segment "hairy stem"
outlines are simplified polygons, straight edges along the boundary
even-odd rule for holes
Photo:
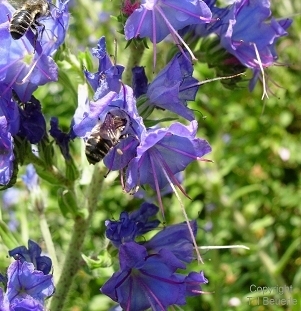
[[[139,66],[144,52],[145,48],[142,42],[135,44],[137,43],[133,42],[129,45],[128,49],[130,49],[130,55],[128,59],[128,62],[126,66],[126,70],[123,76],[123,80],[125,84],[130,85],[132,85],[132,68],[136,66]]]
[[[50,308],[51,311],[59,311],[64,310],[63,308],[74,278],[80,268],[81,254],[82,247],[93,216],[97,206],[97,202],[102,184],[103,178],[98,165],[96,164],[86,198],[85,207],[88,212],[88,217],[78,216],[75,219],[72,235],[66,255],[60,278],[56,287],[56,291],[51,301]]]

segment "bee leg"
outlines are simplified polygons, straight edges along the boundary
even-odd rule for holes
[[[39,34],[39,30],[38,27],[41,27],[41,39],[42,37],[45,29],[45,25],[41,23],[38,22],[38,21],[34,21],[36,22],[32,24],[31,28],[34,33],[34,46],[33,44],[34,50],[34,54],[36,50],[36,45],[38,38]]]

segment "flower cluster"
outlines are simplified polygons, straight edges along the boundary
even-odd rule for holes
[[[198,87],[197,82],[192,76],[192,65],[187,55],[177,55],[147,88],[147,95],[148,99],[143,106],[152,106],[170,110],[191,121],[187,126],[177,122],[166,128],[157,127],[145,128],[143,119],[138,112],[132,88],[121,83],[120,79],[123,68],[112,64],[106,54],[105,40],[101,37],[97,48],[92,53],[99,58],[99,71],[93,74],[86,71],[86,76],[95,92],[94,101],[80,103],[74,117],[74,131],[77,136],[82,138],[86,141],[89,159],[96,153],[102,154],[96,158],[100,161],[103,157],[104,163],[109,170],[121,170],[124,175],[124,190],[129,193],[135,193],[139,187],[148,185],[156,191],[160,203],[160,192],[168,185],[172,183],[184,191],[175,175],[184,170],[192,161],[200,159],[206,154],[210,152],[211,148],[207,141],[196,137],[197,127],[197,122],[193,117],[192,111],[187,108],[187,100],[193,100]],[[121,131],[114,121],[108,122],[108,114],[114,115],[116,120],[117,114],[122,115],[125,124]],[[135,90],[139,92],[139,83]]]
[[[194,260],[193,253],[193,245],[187,224],[182,223],[170,226],[163,229],[147,241],[140,242],[136,242],[137,238],[155,228],[159,225],[159,221],[153,218],[159,209],[153,204],[145,203],[141,205],[140,209],[130,214],[126,212],[121,213],[119,221],[106,221],[106,235],[119,250],[119,257],[120,269],[102,286],[101,291],[119,304],[125,310],[141,311],[150,308],[153,310],[165,310],[172,305],[182,305],[186,304],[186,297],[191,296],[199,295],[203,292],[200,286],[208,282],[204,276],[203,272],[191,272],[185,275],[179,272],[180,269],[185,271],[186,265]],[[197,231],[196,222],[190,222],[195,236]]]
[[[274,65],[278,57],[276,50],[275,45],[280,37],[287,35],[286,31],[290,26],[293,20],[288,18],[275,20],[271,13],[269,0],[242,0],[234,1],[229,7],[221,8],[216,6],[216,0],[207,0],[206,2],[212,11],[213,17],[211,24],[201,25],[194,25],[186,28],[185,32],[193,36],[194,41],[200,38],[204,38],[213,33],[218,36],[218,40],[208,52],[208,62],[213,66],[224,68],[237,66],[241,71],[241,65],[252,70],[253,76],[249,84],[249,89],[253,90],[258,79],[262,79],[265,87],[264,74],[264,69]]]
[[[0,52],[0,142],[1,149],[0,156],[0,185],[8,185],[13,175],[14,170],[17,163],[14,141],[16,135],[32,144],[38,143],[44,136],[46,132],[46,127],[45,120],[41,111],[41,106],[39,102],[32,94],[38,87],[47,83],[58,79],[58,68],[52,57],[55,52],[64,41],[68,25],[69,17],[67,6],[68,1],[64,1],[58,0],[57,5],[51,7],[50,16],[43,19],[41,29],[39,29],[37,39],[30,26],[22,38],[17,40],[13,39],[9,31],[9,23],[15,10],[7,1],[1,1],[0,6],[0,37],[1,41]]]
[[[24,246],[20,246],[8,252],[10,256],[14,257],[15,261],[8,267],[6,276],[1,275],[1,280],[4,284],[6,288],[5,294],[0,287],[0,308],[2,311],[21,310],[27,311],[31,310],[38,311],[44,311],[45,299],[53,295],[54,291],[53,277],[49,273],[51,269],[52,263],[50,258],[46,256],[41,256],[41,249],[38,244],[30,240],[28,242],[28,249]]]

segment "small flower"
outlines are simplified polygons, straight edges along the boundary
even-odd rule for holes
[[[15,10],[7,1],[0,2],[0,37],[1,41],[0,54],[0,75],[1,85],[5,87],[5,93],[12,89],[15,91],[22,102],[28,102],[33,92],[39,86],[51,81],[56,81],[58,74],[57,66],[51,56],[58,47],[64,40],[67,28],[69,16],[67,12],[67,7],[65,3],[60,2],[59,7],[52,8],[51,17],[42,22],[46,27],[41,37],[36,41],[33,33],[30,29],[20,40],[13,40],[9,32],[9,27],[8,16],[12,16]]]
[[[52,117],[50,121],[50,124],[51,128],[49,131],[50,135],[55,139],[56,143],[59,147],[63,156],[67,160],[71,159],[69,148],[69,144],[71,139],[71,133],[63,133],[59,127],[58,120],[56,117]]]
[[[192,63],[189,59],[189,54],[184,55],[178,52],[166,66],[156,77],[153,82],[149,84],[146,95],[149,100],[146,104],[169,110],[185,118],[191,122],[194,118],[194,114],[187,106],[187,100],[194,100],[199,87],[198,82],[195,78],[192,77],[193,69]]]
[[[114,92],[119,93],[121,85],[121,77],[124,70],[124,67],[120,65],[113,65],[112,61],[106,51],[106,42],[105,37],[101,37],[97,45],[97,48],[92,48],[92,55],[99,59],[99,65],[97,73],[91,73],[86,69],[83,70],[87,80],[95,92],[93,99],[96,101],[107,95],[110,91]]]
[[[111,170],[119,170],[124,168],[135,155],[137,146],[139,143],[139,138],[145,129],[142,118],[139,115],[136,106],[136,102],[132,90],[129,86],[123,85],[121,90],[118,95],[114,92],[110,92],[106,95],[95,102],[90,102],[89,105],[82,105],[81,103],[75,113],[73,131],[79,137],[84,138],[85,142],[89,138],[94,127],[98,124],[104,122],[109,112],[114,115],[116,114],[123,115],[127,120],[128,118],[126,129],[122,132],[123,138],[104,158],[104,164]]]
[[[22,179],[26,186],[29,192],[33,192],[38,190],[36,189],[39,188],[39,178],[33,165],[34,164],[28,164],[26,168],[26,174],[22,176]]]
[[[181,224],[172,225],[165,228],[158,233],[154,236],[148,241],[143,244],[146,248],[150,254],[158,252],[162,249],[166,249],[173,253],[178,259],[184,262],[189,263],[194,259],[194,248],[192,238],[190,232],[188,228],[187,223],[179,223]],[[189,222],[194,236],[196,236],[197,230],[197,225],[195,221]]]
[[[156,43],[160,42],[170,33],[176,44],[180,47],[180,43],[184,45],[191,55],[194,60],[195,58],[187,45],[176,31],[190,25],[208,23],[211,21],[212,14],[209,8],[204,1],[196,0],[184,0],[180,1],[174,0],[142,0],[140,8],[136,9],[129,17],[126,22],[124,29],[126,41],[135,38],[141,38],[148,37],[154,45],[154,49],[153,64],[156,65]]]
[[[12,305],[18,303],[24,299],[34,299],[39,303],[43,305],[45,298],[50,297],[54,292],[54,288],[53,279],[52,275],[46,275],[42,272],[34,269],[34,265],[25,261],[23,263],[19,260],[17,260],[8,267],[7,273],[8,277],[7,290],[6,294],[9,302]]]
[[[175,175],[179,172],[184,171],[187,166],[193,161],[199,159],[211,151],[211,147],[206,140],[200,139],[195,137],[197,129],[197,121],[192,121],[188,127],[180,123],[174,123],[169,128],[151,129],[144,133],[141,138],[140,144],[137,149],[137,156],[131,160],[126,170],[126,179],[125,190],[129,192],[141,185],[150,185],[152,189],[156,191],[159,199],[160,195],[160,190],[171,183],[177,186],[184,192]]]
[[[28,240],[28,249],[24,246],[20,246],[8,252],[10,256],[19,261],[22,263],[27,262],[27,263],[31,263],[34,265],[35,269],[40,271],[44,273],[45,275],[49,274],[50,271],[52,266],[52,262],[50,258],[46,256],[41,256],[41,251],[42,251],[39,245],[33,241],[32,240]]]
[[[155,228],[159,225],[160,221],[156,219],[150,220],[158,211],[158,207],[153,204],[148,203],[144,202],[138,210],[129,214],[126,212],[122,212],[118,221],[107,220],[105,224],[106,226],[106,236],[112,243],[117,248],[124,242],[134,241],[136,237],[141,235]]]
[[[135,98],[139,98],[141,95],[146,94],[148,86],[148,80],[146,76],[144,67],[142,66],[137,66],[133,68],[132,69],[132,86]]]
[[[120,246],[119,250],[120,270],[113,275],[102,287],[101,291],[112,299],[120,304],[123,309],[134,311],[141,311],[150,308],[154,310],[166,310],[168,306],[176,304],[182,305],[185,304],[185,292],[186,288],[185,284],[176,273],[177,269],[184,269],[185,265],[180,261],[170,252],[164,249],[155,254],[149,255],[145,247],[134,242],[128,242]]]
[[[203,272],[202,271],[200,272],[192,272],[188,274],[189,275],[185,277],[184,281],[186,285],[186,296],[197,296],[203,293],[203,292],[200,287],[201,284],[206,284],[209,282],[208,281],[205,277]]]
[[[31,98],[28,102],[22,103],[19,99],[16,93],[13,90],[15,101],[19,104],[20,124],[19,130],[17,136],[26,138],[31,144],[36,144],[40,142],[46,133],[46,122],[41,110],[41,105],[39,101],[32,95]]]
[[[219,26],[216,32],[220,37],[220,43],[227,51],[233,55],[245,66],[252,69],[254,74],[249,86],[252,91],[258,78],[263,69],[273,65],[278,57],[275,49],[275,45],[279,37],[287,35],[286,29],[292,24],[292,19],[287,19],[277,20],[272,17],[268,22],[267,19],[271,17],[270,0],[240,0],[235,2],[230,6],[224,10],[217,22]]]

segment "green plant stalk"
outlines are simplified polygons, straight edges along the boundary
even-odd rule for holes
[[[136,66],[139,66],[144,53],[145,48],[143,43],[142,42],[138,42],[138,43],[133,42],[129,45],[128,49],[130,50],[130,54],[128,58],[128,63],[127,63],[125,72],[123,76],[123,82],[128,85],[132,85],[132,68]]]
[[[68,188],[72,186],[73,184],[73,182],[64,177],[55,166],[47,167],[43,161],[32,153],[29,153],[27,156],[27,163],[31,163],[35,166],[42,168],[50,174],[63,185],[64,185]]]
[[[47,221],[46,217],[44,212],[40,212],[42,213],[39,213],[39,220],[41,232],[46,245],[46,247],[51,259],[52,259],[53,271],[54,282],[55,284],[60,274],[60,266],[59,266],[56,254],[54,245]]]
[[[102,186],[103,178],[98,165],[96,164],[86,198],[86,202],[85,207],[88,212],[88,217],[84,217],[83,215],[77,216],[75,219],[72,236],[69,245],[66,255],[60,278],[56,287],[56,291],[51,300],[49,309],[52,311],[62,311],[69,291],[71,287],[74,278],[80,268],[81,252],[82,247],[93,216],[97,206],[98,197]]]

